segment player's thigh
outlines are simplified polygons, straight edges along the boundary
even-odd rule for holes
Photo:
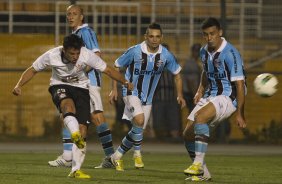
[[[67,85],[54,85],[49,87],[49,91],[52,97],[52,100],[58,109],[58,110],[64,114],[68,112],[76,113],[75,107],[72,94],[71,86]]]
[[[145,118],[144,116],[144,112],[142,106],[142,104],[139,98],[135,96],[130,95],[130,96],[123,97],[123,98],[125,105],[123,117],[123,119],[132,120],[136,125],[141,126],[143,127]]]
[[[208,102],[205,106],[198,110],[195,114],[195,123],[206,123],[211,121],[216,115],[216,110],[214,104],[210,102]]]
[[[189,115],[187,119],[193,121],[193,122],[206,123],[214,116],[215,116],[215,110],[212,103],[210,103],[210,99],[208,98],[201,98]]]
[[[142,107],[144,114],[144,122],[143,129],[145,129],[148,123],[151,116],[152,106],[153,105],[143,105]]]
[[[219,123],[228,118],[236,111],[236,107],[233,105],[232,101],[228,96],[220,95],[211,99],[211,104],[212,102],[216,110],[216,115],[212,121],[210,123],[210,127],[214,127],[218,125]]]
[[[88,126],[90,122],[90,102],[89,104],[90,98],[89,91],[88,89],[78,88],[74,88],[73,90],[75,93],[75,99],[76,111],[76,116],[79,123]]]

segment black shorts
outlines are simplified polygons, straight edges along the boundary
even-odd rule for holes
[[[72,86],[68,85],[54,85],[49,87],[49,91],[52,97],[53,102],[61,113],[60,104],[60,103],[63,99],[70,98],[74,101],[75,106],[76,110],[76,117],[79,123],[82,124],[88,125],[88,122],[90,122],[90,99],[89,90],[87,89]]]

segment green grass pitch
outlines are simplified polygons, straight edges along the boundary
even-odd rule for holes
[[[52,168],[47,165],[47,161],[56,158],[56,153],[34,152],[26,153],[0,153],[0,184],[45,184],[49,183],[56,184],[89,183],[122,184],[178,184],[193,183],[189,181],[185,181],[186,176],[183,174],[183,170],[191,163],[186,154],[180,153],[155,153],[145,152],[143,158],[146,168],[137,170],[133,166],[132,154],[128,153],[124,157],[125,172],[118,172],[113,169],[93,169],[93,166],[99,164],[103,156],[102,153],[88,152],[82,170],[91,175],[93,179],[85,180],[81,180],[69,178],[67,176],[71,168]],[[250,184],[263,184],[261,183],[269,184],[282,183],[282,160],[281,155],[228,155],[208,154],[206,157],[209,169],[212,174],[213,179],[211,183],[219,184],[223,183],[234,184],[239,184],[243,183]]]

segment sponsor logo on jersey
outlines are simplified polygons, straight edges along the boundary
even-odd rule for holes
[[[161,73],[161,71],[157,71],[151,70],[147,71],[149,70],[141,70],[140,72],[140,70],[136,68],[134,71],[134,75],[160,75]]]
[[[226,74],[224,73],[214,73],[208,72],[207,75],[209,78],[220,79],[226,78]]]

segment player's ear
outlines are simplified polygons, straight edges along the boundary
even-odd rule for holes
[[[221,38],[223,34],[223,30],[221,29],[220,28],[219,33],[219,34]]]
[[[83,21],[84,17],[84,15],[80,15],[80,20]]]

